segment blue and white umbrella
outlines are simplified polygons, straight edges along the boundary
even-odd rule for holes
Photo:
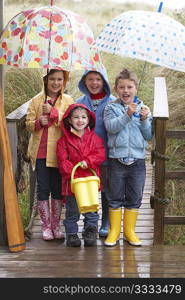
[[[158,9],[158,12],[136,10],[134,11],[128,11],[123,13],[111,20],[111,22],[107,24],[97,38],[93,46],[94,47],[99,50],[118,55],[146,61],[155,64],[179,71],[185,72],[185,26],[174,19],[162,13]]]

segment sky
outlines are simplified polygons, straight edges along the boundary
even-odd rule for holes
[[[125,3],[127,2],[128,3],[146,3],[147,5],[151,5],[156,7],[157,9],[159,6],[160,2],[163,2],[163,8],[174,9],[178,9],[185,8],[185,0],[162,0],[164,1],[156,0],[110,0],[114,2]]]

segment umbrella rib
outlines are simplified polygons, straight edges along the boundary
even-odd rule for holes
[[[24,38],[23,41],[22,45],[22,49],[24,50],[25,48],[25,43],[27,39],[28,38]],[[31,25],[32,19],[31,19],[28,21],[27,28],[31,28],[30,23]],[[29,33],[28,32],[26,29],[25,36]],[[25,57],[25,52],[23,51],[23,53],[24,59]],[[32,11],[29,13],[31,14],[34,12]],[[38,13],[38,11],[35,12]],[[21,66],[24,67],[24,66],[25,65]]]
[[[147,62],[146,59],[143,66],[143,68],[139,82],[138,88],[138,92],[141,84],[141,82],[143,78],[146,66]],[[159,13],[161,13],[163,5],[163,2],[160,2],[159,7],[157,11]]]
[[[67,18],[70,25],[71,30],[72,28],[72,26],[71,21],[67,14],[66,14],[64,10],[63,13],[66,17],[66,20]],[[73,49],[73,40],[72,38],[71,47],[71,54],[73,51],[72,52]],[[71,56],[70,69],[72,68],[72,54]],[[70,53],[70,52],[69,51],[69,53]]]
[[[51,35],[52,21],[52,16],[53,14],[51,9],[50,19],[49,28],[49,34],[50,32],[49,38],[48,53],[48,67],[49,69],[50,59],[51,45]]]

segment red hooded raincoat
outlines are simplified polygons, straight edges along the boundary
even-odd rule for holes
[[[85,160],[87,163],[88,167],[94,169],[100,178],[100,165],[104,162],[106,158],[105,149],[103,144],[103,140],[95,134],[94,129],[96,120],[95,119],[95,114],[86,107],[85,105],[77,103],[69,106],[64,115],[62,121],[62,130],[64,135],[58,140],[57,145],[57,154],[58,164],[59,170],[62,176],[62,195],[70,195],[72,194],[70,186],[70,182],[71,174],[73,167],[79,162]],[[82,137],[80,137],[71,131],[69,128],[68,118],[71,110],[78,106],[85,108],[88,112],[91,120],[90,124],[92,124],[91,128],[86,128],[84,133]],[[92,172],[88,169],[83,169],[78,167],[75,173],[74,178],[92,176]]]

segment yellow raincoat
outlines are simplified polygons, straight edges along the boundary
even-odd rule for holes
[[[43,91],[38,94],[32,99],[30,104],[28,108],[26,119],[26,126],[27,130],[31,132],[31,136],[29,142],[27,155],[30,158],[33,170],[35,169],[37,155],[42,135],[43,129],[35,131],[35,123],[38,118],[42,115],[42,106],[45,100],[45,92]],[[59,114],[58,122],[54,122],[48,129],[47,153],[46,160],[46,167],[58,167],[56,155],[56,144],[58,140],[62,135],[61,126],[61,122],[63,115],[70,104],[74,103],[74,100],[67,94],[64,93],[60,96],[59,96],[54,106],[58,110]],[[65,82],[64,88],[66,84]]]

